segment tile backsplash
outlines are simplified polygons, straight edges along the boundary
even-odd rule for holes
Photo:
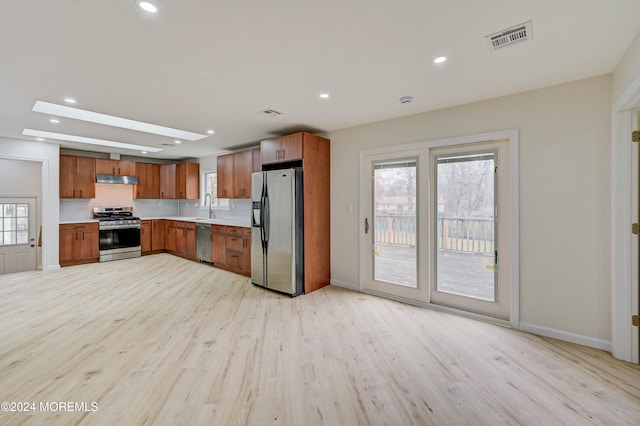
[[[149,217],[170,217],[174,216],[201,217],[208,215],[208,207],[202,207],[199,200],[139,200],[133,199],[133,186],[127,185],[96,184],[96,199],[60,199],[60,222],[92,219],[92,207],[134,207],[134,215],[144,218]],[[252,204],[250,199],[235,199],[229,201],[229,206],[214,206],[215,215],[219,218],[230,217],[250,217]]]

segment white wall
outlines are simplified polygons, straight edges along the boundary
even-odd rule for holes
[[[640,74],[640,31],[634,39],[613,72],[612,100],[614,103]]]
[[[0,195],[26,195],[41,196],[42,178],[41,180],[42,163],[38,161],[9,160],[0,158]]]
[[[42,252],[42,266],[43,270],[59,268],[59,148],[58,144],[52,144],[0,138],[0,159],[35,161],[41,163],[42,183],[41,187],[42,195],[42,239],[43,243]]]
[[[515,128],[519,129],[520,157],[520,320],[523,324],[580,336],[593,340],[598,347],[611,341],[610,254],[610,205],[609,201],[610,175],[610,130],[611,74],[576,82],[462,106],[375,123],[328,133],[331,143],[331,264],[333,281],[358,286],[358,154],[360,150],[376,147],[404,144]],[[354,205],[351,213],[346,209],[349,204]]]

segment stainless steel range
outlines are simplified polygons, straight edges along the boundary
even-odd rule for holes
[[[141,256],[141,244],[140,236],[141,222],[139,217],[133,217],[133,207],[93,207],[93,217],[99,220],[99,246],[100,262],[132,258]]]

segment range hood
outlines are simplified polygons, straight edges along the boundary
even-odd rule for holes
[[[96,174],[96,183],[107,184],[120,184],[137,185],[138,181],[137,177],[133,176],[124,176],[114,175]]]

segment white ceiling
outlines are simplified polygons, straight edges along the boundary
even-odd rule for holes
[[[253,144],[265,138],[301,130],[321,132],[453,106],[612,72],[640,27],[640,1],[636,0],[267,0],[156,0],[160,12],[152,16],[140,10],[133,0],[0,0],[0,136],[32,140],[21,133],[26,128],[111,140],[166,149],[149,157],[175,159],[205,156]],[[68,119],[54,126],[47,115],[31,111],[36,99],[61,105],[65,96],[75,97],[79,108],[198,133],[214,128],[216,134],[200,140],[166,148],[163,143],[173,144],[173,138]],[[488,48],[484,36],[529,20],[533,22],[533,40],[493,52]],[[139,151],[96,147],[64,142],[63,147],[140,156]],[[283,112],[279,117],[266,117],[258,112],[270,108]],[[399,97],[413,95],[414,103],[400,104]],[[432,60],[442,54],[450,59],[438,66]],[[323,90],[332,95],[327,101],[318,98]]]

